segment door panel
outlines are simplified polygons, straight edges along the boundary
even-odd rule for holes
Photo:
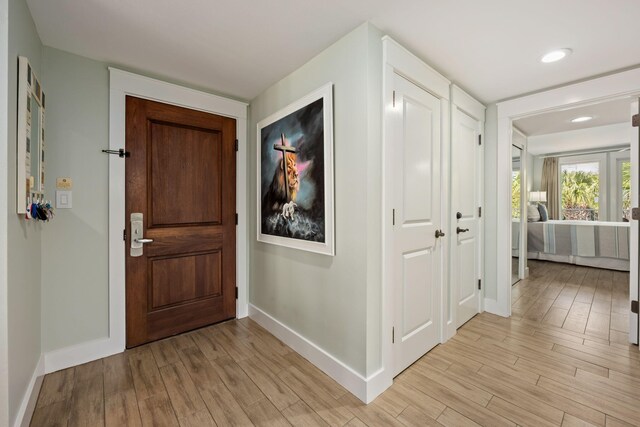
[[[434,299],[432,284],[428,279],[433,268],[433,253],[429,250],[425,250],[403,255],[404,262],[403,275],[404,282],[403,291],[403,304],[402,311],[404,317],[402,327],[402,337],[405,339],[415,333],[419,332],[433,323],[433,313],[430,304],[424,304],[425,301],[430,301]]]
[[[456,314],[455,319],[456,327],[459,327],[480,311],[480,291],[478,287],[478,281],[481,277],[480,270],[480,223],[478,209],[481,205],[481,184],[480,169],[481,155],[479,141],[482,123],[454,107],[452,119],[452,213],[452,266],[451,275],[453,282],[455,310]]]
[[[459,239],[457,248],[459,257],[465,260],[471,260],[472,264],[463,266],[457,269],[458,271],[459,282],[458,297],[459,304],[465,304],[471,299],[477,297],[476,274],[477,269],[475,264],[476,256],[476,239],[473,237],[463,239]]]
[[[221,295],[221,256],[220,251],[208,254],[167,258],[155,258],[151,260],[151,286],[150,291],[151,309],[153,310],[190,301],[197,298],[217,296]],[[182,286],[176,286],[175,281],[180,281]]]
[[[441,126],[441,104],[439,99],[400,76],[394,75],[394,83],[396,104],[392,124],[394,158],[393,165],[395,220],[393,231],[393,266],[395,311],[394,328],[394,374],[398,374],[433,347],[440,342],[441,284],[441,247],[438,243],[435,234],[440,222],[440,162]]]
[[[151,157],[151,212],[152,226],[205,223],[219,224],[221,220],[222,192],[221,162],[222,158],[221,136],[220,132],[203,129],[193,129],[174,124],[160,123],[150,123]],[[206,184],[198,191],[194,191],[200,184],[199,180]],[[190,173],[182,173],[187,164]],[[181,203],[175,203],[179,199]]]
[[[432,127],[433,113],[428,106],[421,104],[419,100],[414,100],[408,96],[403,100],[404,108],[403,132],[405,144],[404,149],[404,164],[402,169],[404,177],[403,186],[404,191],[403,200],[404,204],[403,215],[403,224],[419,222],[429,222],[432,216],[431,210],[432,206],[432,186],[431,177],[432,145],[431,136],[433,131]]]
[[[220,321],[235,317],[235,120],[206,113],[127,96],[126,107],[126,146],[131,155],[126,161],[126,210],[127,220],[133,212],[143,214],[143,236],[153,242],[143,244],[143,256],[132,256],[127,249],[126,271],[127,348]],[[127,245],[131,244],[131,223],[127,221]]]

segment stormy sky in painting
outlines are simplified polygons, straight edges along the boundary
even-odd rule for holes
[[[287,232],[278,227],[273,228],[268,224],[283,221],[271,212],[262,212],[262,229],[263,233],[314,241],[324,241],[325,202],[324,197],[324,156],[323,99],[319,99],[263,128],[261,132],[261,198],[263,207],[270,203],[264,199],[269,196],[268,191],[280,162],[282,158],[282,152],[273,149],[274,144],[281,144],[281,134],[285,135],[291,146],[296,148],[296,163],[300,184],[296,199],[298,217],[296,222],[302,227],[312,227],[315,231],[311,232],[303,230],[290,230],[295,224],[287,224]]]

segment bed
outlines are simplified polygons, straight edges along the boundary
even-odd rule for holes
[[[544,222],[527,222],[527,232],[528,259],[534,259],[559,262],[624,271],[629,271],[629,242],[630,224],[626,222],[578,221],[551,220]],[[513,222],[513,232],[512,249],[517,249],[519,240],[519,222]]]

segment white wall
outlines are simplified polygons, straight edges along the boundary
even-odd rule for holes
[[[583,129],[571,131],[528,137],[528,151],[534,155],[538,155],[556,153],[560,153],[569,151],[590,150],[599,148],[623,145],[629,145],[629,123],[622,123],[610,125]]]
[[[334,148],[336,257],[330,257],[256,242],[256,155],[250,155],[249,199],[250,213],[250,303],[277,319],[361,375],[366,376],[380,367],[380,295],[381,289],[380,256],[381,247],[380,198],[381,172],[380,101],[382,64],[380,54],[375,51],[381,51],[380,32],[368,24],[364,24],[328,48],[299,69],[265,91],[250,103],[250,154],[256,151],[256,122],[330,81],[334,83]]]
[[[543,169],[544,158],[540,156],[533,156],[532,172],[530,175],[532,178],[532,188],[531,186],[532,191],[541,191],[542,167]]]
[[[73,181],[73,208],[56,210],[56,217],[42,228],[42,324],[44,352],[108,336],[108,156],[100,152],[108,146],[108,111],[109,103],[108,74],[107,65],[45,46],[43,53],[44,76],[42,80],[47,96],[47,172],[49,185],[46,192],[49,199],[55,200],[55,177],[71,177]]]
[[[367,62],[368,66],[367,79],[368,88],[367,95],[368,128],[367,155],[367,234],[368,238],[367,251],[367,315],[366,319],[367,331],[366,337],[367,343],[366,347],[367,359],[366,371],[369,376],[381,367],[382,361],[381,341],[383,334],[381,330],[382,326],[382,263],[382,235],[381,231],[382,217],[382,191],[382,126],[382,58],[381,33],[377,28],[368,25],[368,39]]]
[[[8,74],[8,163],[6,171],[8,180],[8,192],[7,203],[4,207],[7,213],[8,271],[8,319],[9,405],[10,423],[13,423],[28,386],[41,355],[41,258],[40,254],[42,225],[32,221],[26,221],[16,214],[16,151],[17,127],[17,59],[19,55],[28,57],[32,67],[38,75],[42,78],[41,56],[42,46],[25,0],[10,0],[8,26],[9,35]]]
[[[7,277],[7,210],[6,203],[8,195],[7,188],[8,177],[7,172],[8,141],[7,137],[8,131],[7,127],[8,99],[8,79],[2,78],[0,82],[0,171],[6,171],[0,174],[0,426],[9,425],[8,352],[8,322]],[[8,76],[8,0],[0,0],[0,76]]]

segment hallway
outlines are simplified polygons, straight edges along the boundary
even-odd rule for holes
[[[531,277],[514,286],[513,318],[507,319],[482,313],[460,328],[457,335],[447,343],[438,346],[397,377],[393,385],[369,405],[365,405],[250,319],[230,321],[134,349],[108,358],[46,376],[31,426],[72,425],[180,425],[185,426],[276,425],[422,426],[426,425],[481,426],[617,426],[640,425],[640,354],[637,347],[626,344],[626,273],[531,261]]]

